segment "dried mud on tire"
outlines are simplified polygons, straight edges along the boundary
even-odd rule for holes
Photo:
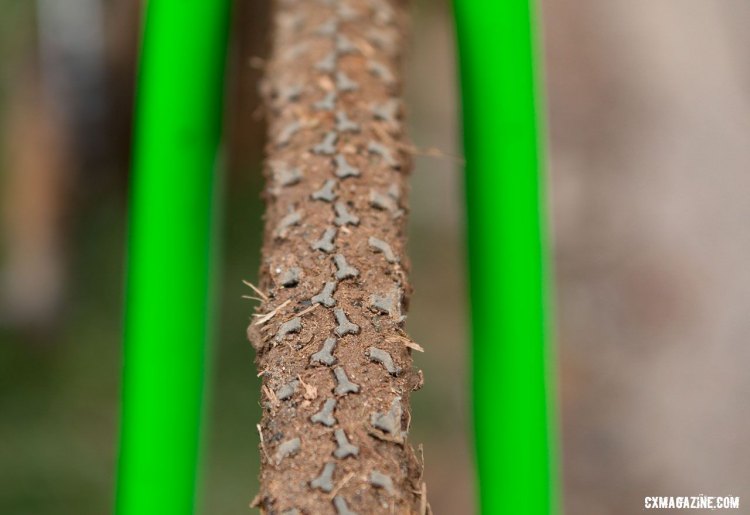
[[[411,351],[417,347],[403,331],[409,292],[406,256],[407,175],[411,167],[403,130],[399,61],[407,21],[402,2],[388,0],[309,1],[275,1],[272,54],[262,88],[269,120],[265,196],[267,205],[259,292],[264,298],[247,333],[257,352],[257,367],[262,376],[261,464],[260,491],[253,504],[270,514],[427,513],[428,508],[421,464],[406,439],[410,424],[409,393],[422,385],[422,374],[413,370]]]

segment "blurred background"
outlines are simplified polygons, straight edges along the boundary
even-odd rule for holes
[[[750,34],[750,4],[745,0],[625,0],[561,2],[542,1],[549,121],[550,202],[554,234],[565,508],[568,514],[630,514],[641,510],[644,495],[738,495],[750,503],[750,341]],[[117,433],[130,121],[139,20],[137,0],[0,0],[0,319],[0,514],[107,514],[112,506]],[[264,128],[258,113],[257,71],[249,61],[267,55],[267,2],[236,0],[229,64],[226,125],[227,189],[224,212],[222,288],[206,436],[201,513],[242,515],[256,492],[258,396],[252,349],[244,336],[252,301],[242,300],[242,279],[255,280],[261,231],[260,174]],[[427,353],[414,356],[426,377],[425,389],[414,395],[413,443],[424,442],[429,499],[436,514],[472,513],[473,482],[466,398],[467,314],[464,279],[461,168],[455,159],[418,158],[412,181],[410,247],[415,290],[408,328]],[[437,147],[450,156],[460,155],[452,26],[447,1],[413,0],[413,34],[405,69],[412,138],[420,148]]]

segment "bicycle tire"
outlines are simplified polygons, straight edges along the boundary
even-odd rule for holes
[[[419,348],[403,330],[410,291],[406,252],[407,180],[411,165],[404,127],[399,63],[408,21],[403,2],[391,0],[314,1],[276,1],[273,7],[272,51],[261,87],[269,123],[265,168],[265,226],[258,293],[264,297],[248,330],[262,379],[261,460],[260,491],[253,504],[268,514],[428,513],[426,489],[421,466],[406,438],[411,419],[408,395],[422,386],[422,373],[413,369],[411,351]]]

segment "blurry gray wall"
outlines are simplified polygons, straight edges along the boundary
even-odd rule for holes
[[[750,502],[750,373],[750,272],[747,265],[750,260],[750,78],[748,65],[750,4],[741,0],[625,0],[562,2],[544,2],[557,274],[559,338],[562,359],[563,441],[566,505],[570,514],[633,513],[641,509],[644,495],[738,495]]]

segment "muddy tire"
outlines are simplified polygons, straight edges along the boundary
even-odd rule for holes
[[[272,53],[262,87],[269,120],[265,198],[267,204],[259,290],[263,300],[248,331],[262,378],[261,462],[260,491],[254,502],[265,513],[283,514],[424,513],[428,510],[421,466],[406,439],[410,424],[409,393],[422,385],[422,374],[413,370],[411,352],[417,347],[403,331],[409,292],[406,255],[407,176],[411,166],[403,129],[399,61],[406,20],[402,3],[390,0],[304,1],[275,2]]]

